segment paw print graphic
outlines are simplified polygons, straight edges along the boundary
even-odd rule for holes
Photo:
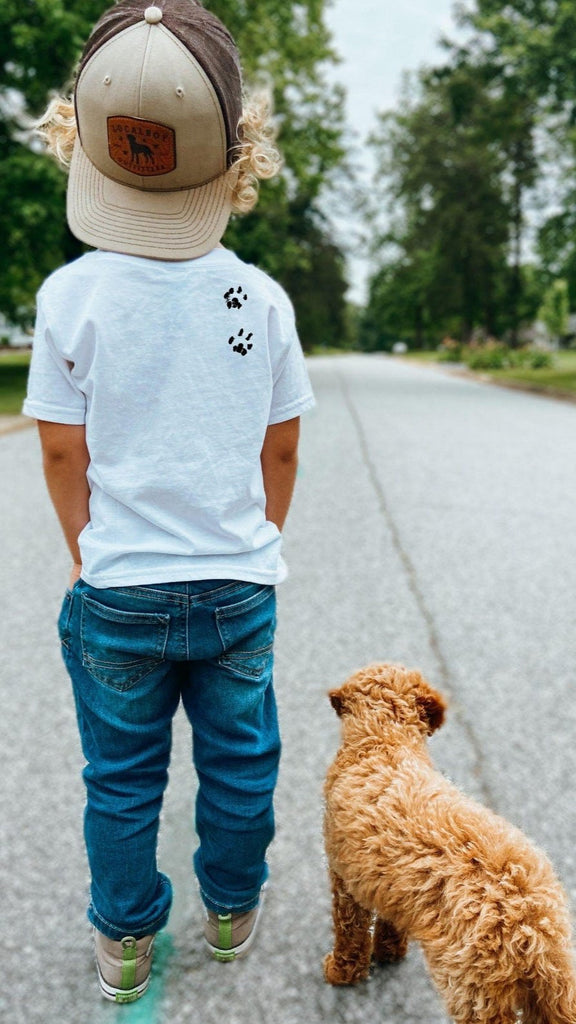
[[[223,297],[226,302],[228,309],[241,309],[244,303],[247,301],[248,297],[241,285],[236,288],[230,287]]]
[[[253,337],[253,333],[251,332],[244,336],[244,328],[241,328],[236,336],[231,336],[228,341],[228,344],[232,346],[232,350],[244,356],[253,348],[253,344],[250,339]],[[236,340],[237,344],[233,344]]]

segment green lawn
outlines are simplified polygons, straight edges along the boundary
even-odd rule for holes
[[[13,415],[20,413],[26,390],[26,384],[31,354],[30,351],[4,351],[0,350],[0,414]]]
[[[501,370],[493,370],[481,371],[481,375],[497,381],[517,383],[536,390],[556,394],[576,395],[576,351],[561,351],[554,354],[552,367],[535,370],[524,368],[512,368]],[[436,362],[449,368],[451,363],[441,363],[436,352],[409,352],[406,356],[419,362]]]
[[[552,367],[536,370],[524,368],[490,371],[489,375],[495,380],[510,381],[516,381],[539,389],[576,394],[576,351],[564,351],[554,354],[554,363]]]
[[[428,363],[439,362],[437,350],[410,350],[401,358],[407,358],[419,362]]]

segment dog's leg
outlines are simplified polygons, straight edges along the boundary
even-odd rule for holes
[[[327,955],[324,960],[324,972],[325,980],[334,985],[344,985],[353,984],[367,977],[369,972],[372,941],[370,929],[373,914],[359,906],[353,898],[346,890],[343,881],[335,873],[331,871],[332,896],[333,900],[332,905],[335,939],[333,952]]]
[[[374,929],[373,948],[373,958],[378,963],[397,962],[405,957],[408,949],[408,941],[406,936],[397,930],[391,922],[377,918]]]

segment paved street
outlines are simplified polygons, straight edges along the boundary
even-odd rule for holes
[[[377,660],[398,660],[417,667],[452,699],[447,725],[431,741],[435,760],[454,781],[513,820],[548,851],[576,906],[575,818],[576,732],[576,406],[489,386],[378,356],[319,358],[309,363],[319,407],[304,419],[298,487],[285,538],[291,576],[280,590],[276,682],[284,735],[284,757],[277,802],[278,837],[271,851],[272,884],[257,946],[247,961],[224,966],[209,961],[201,944],[201,913],[189,866],[193,845],[193,785],[185,721],[177,719],[171,779],[165,805],[160,854],[162,867],[173,877],[178,894],[169,926],[160,939],[153,986],[146,999],[125,1008],[103,1003],[97,993],[84,911],[87,877],[81,834],[83,794],[73,708],[54,630],[69,561],[42,482],[36,431],[24,430],[0,437],[0,509],[3,580],[0,741],[2,752],[0,871],[2,904],[0,1016],[4,1024],[246,1024],[447,1024],[447,1018],[427,980],[417,947],[403,964],[378,971],[369,982],[354,989],[333,989],[322,982],[321,961],[331,942],[330,906],[321,841],[322,779],[338,743],[338,725],[324,693],[361,665]]]

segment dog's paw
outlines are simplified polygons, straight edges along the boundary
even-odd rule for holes
[[[342,986],[355,984],[367,978],[369,973],[369,969],[353,961],[337,960],[332,952],[326,955],[323,962],[324,978],[329,984]]]

